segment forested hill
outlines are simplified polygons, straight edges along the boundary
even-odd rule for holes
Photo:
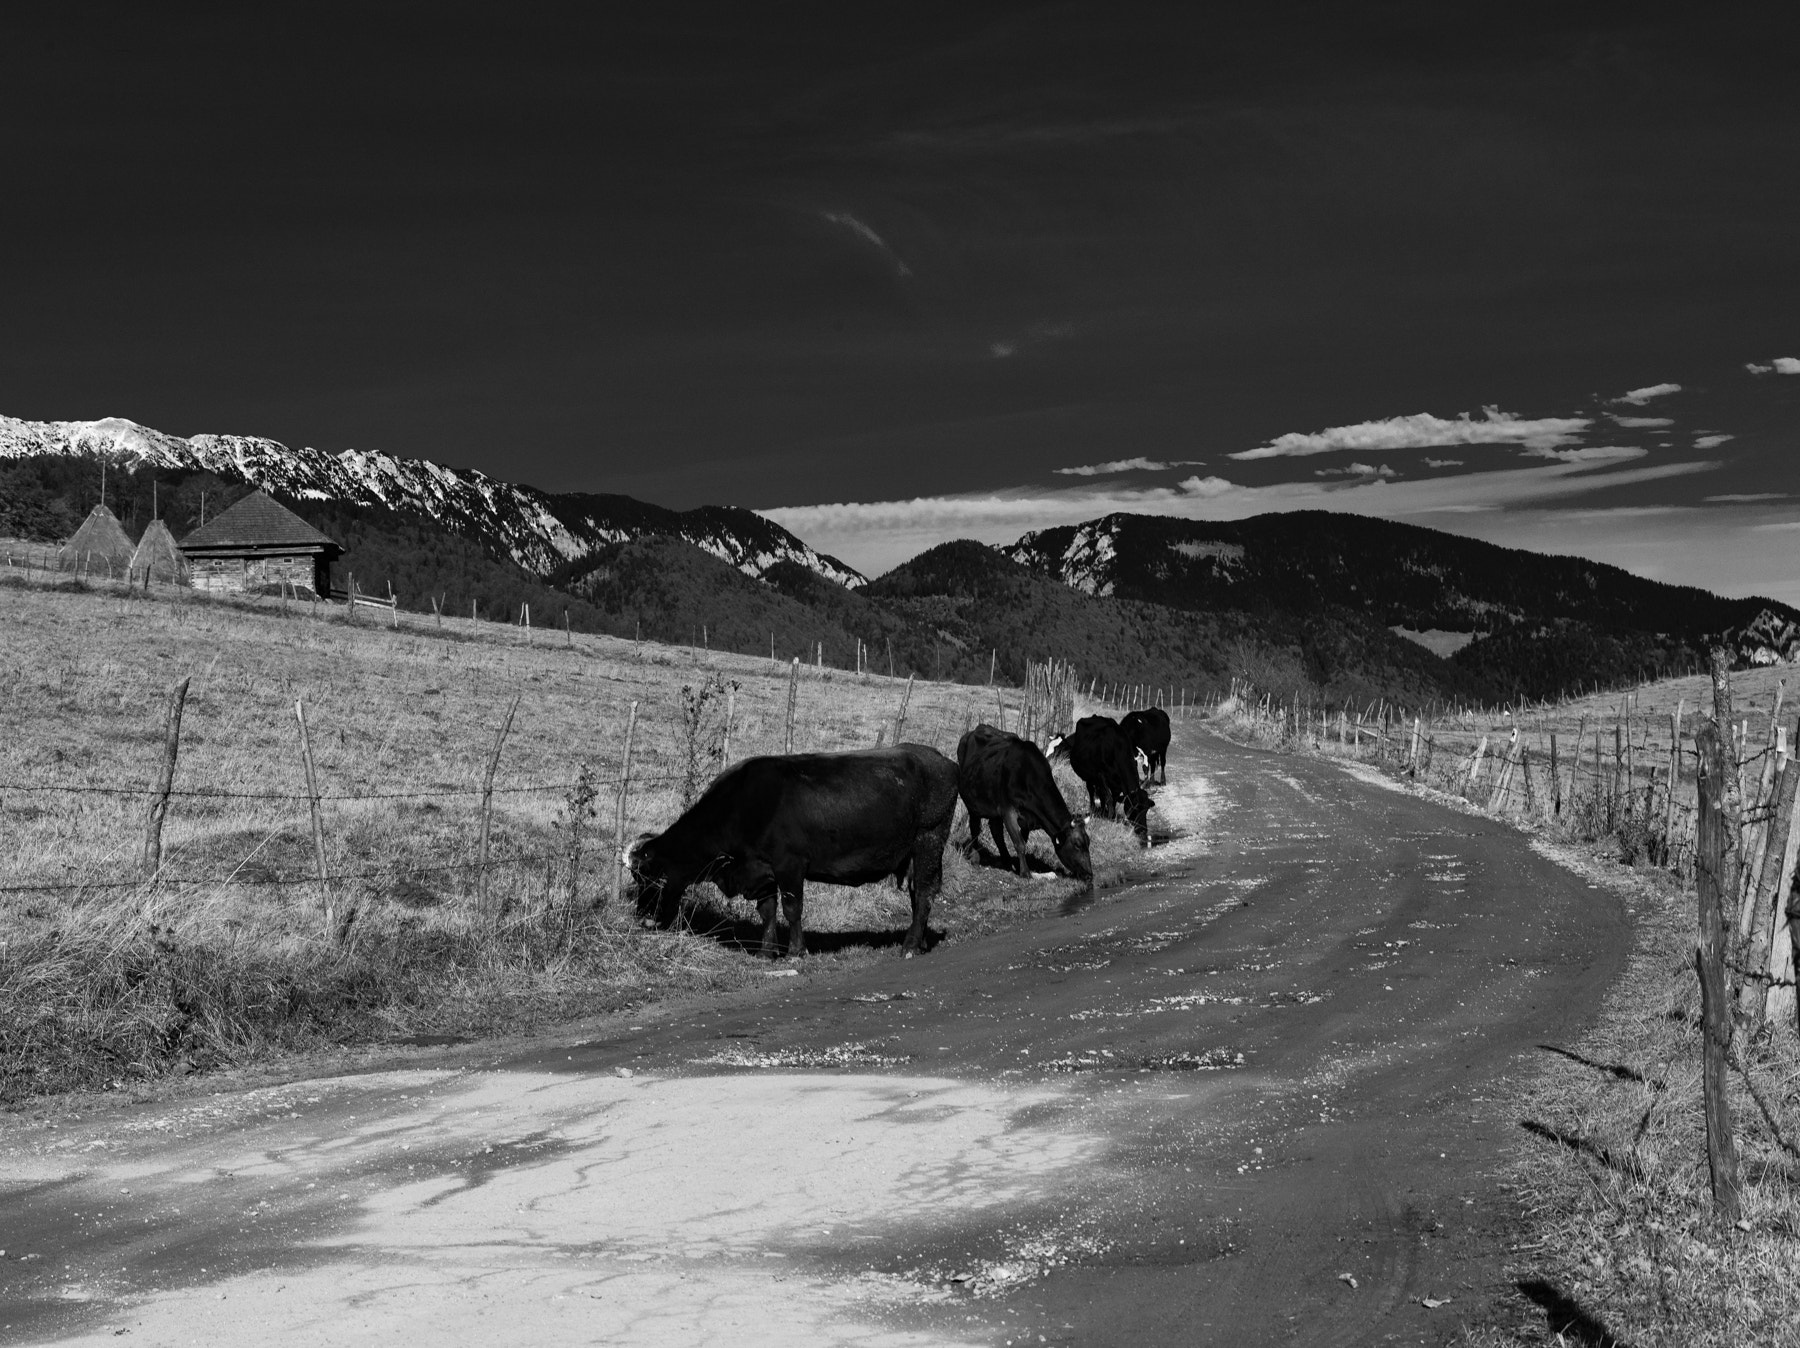
[[[1659,583],[1601,563],[1510,549],[1408,524],[1308,510],[1219,523],[1123,514],[1027,535],[1004,552],[1025,565],[1083,591],[1201,611],[1276,612],[1299,616],[1351,610],[1385,627],[1468,639],[1451,661],[1505,696],[1539,697],[1699,668],[1712,644],[1727,645],[1740,665],[1790,660],[1800,653],[1800,611],[1767,599],[1727,599],[1696,588]]]

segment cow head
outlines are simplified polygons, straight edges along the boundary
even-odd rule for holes
[[[654,918],[666,926],[663,911],[666,904],[672,916],[673,900],[679,899],[679,890],[672,891],[669,860],[661,854],[657,846],[659,835],[644,832],[627,845],[622,854],[622,861],[632,876],[638,917],[648,919]]]
[[[1059,734],[1051,737],[1046,746],[1045,753],[1047,758],[1053,758],[1066,749],[1067,736]]]
[[[1093,885],[1093,872],[1089,849],[1089,839],[1084,818],[1080,816],[1072,816],[1063,832],[1052,837],[1053,846],[1059,859],[1072,876]]]
[[[1140,785],[1148,780],[1150,776],[1150,767],[1148,755],[1141,747],[1134,751],[1134,755],[1137,772],[1137,778]]]
[[[1119,804],[1122,816],[1131,825],[1144,846],[1150,847],[1150,839],[1147,816],[1154,803],[1148,792],[1139,787],[1121,796]]]

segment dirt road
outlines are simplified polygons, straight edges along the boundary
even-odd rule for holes
[[[1499,1225],[1506,1210],[1485,1174],[1517,1130],[1503,1075],[1543,1044],[1569,1043],[1594,1012],[1628,945],[1618,900],[1539,856],[1512,830],[1316,764],[1202,739],[1177,743],[1163,813],[1198,834],[1176,844],[1182,874],[1008,933],[858,974],[771,976],[765,995],[619,1022],[582,1044],[137,1107],[13,1135],[0,1153],[0,1342],[419,1343],[662,1345],[1267,1344],[1444,1343],[1503,1290]]]

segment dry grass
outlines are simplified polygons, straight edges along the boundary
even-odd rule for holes
[[[314,1045],[500,1029],[760,978],[762,966],[729,938],[748,934],[750,907],[702,889],[686,924],[727,940],[644,933],[608,900],[614,867],[614,804],[629,704],[638,703],[625,837],[666,825],[718,768],[728,684],[735,684],[730,757],[782,751],[790,668],[762,659],[539,631],[528,646],[518,628],[405,614],[400,629],[268,599],[225,603],[178,590],[128,596],[119,587],[27,584],[0,576],[0,819],[0,1100],[247,1061]],[[797,685],[795,750],[853,748],[892,738],[905,681],[802,666]],[[892,957],[909,916],[902,892],[809,885],[806,922],[827,964]],[[953,854],[932,925],[955,939],[1055,909],[1074,882],[1025,882]],[[1018,691],[918,683],[910,694],[904,736],[951,752],[967,724],[1018,710]],[[172,684],[191,675],[160,882],[144,883],[144,817],[162,758],[164,711]],[[336,930],[323,923],[294,702],[304,700],[318,769]],[[516,697],[519,705],[496,772],[488,902],[480,902],[476,868],[480,785],[501,724]],[[1149,865],[1126,829],[1096,828],[1095,857],[1102,885]]]

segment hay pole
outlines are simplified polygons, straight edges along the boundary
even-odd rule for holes
[[[159,876],[162,858],[162,832],[168,808],[177,761],[183,711],[191,680],[190,676],[184,678],[171,689],[165,722],[165,752],[157,795],[150,805],[146,827],[144,866],[147,879],[153,884]]]
[[[1702,724],[1697,736],[1699,812],[1696,880],[1699,932],[1694,958],[1701,989],[1703,1050],[1703,1100],[1712,1201],[1717,1218],[1730,1223],[1740,1219],[1737,1160],[1729,1102],[1726,1096],[1726,1071],[1732,1031],[1731,1011],[1726,991],[1724,960],[1725,930],[1724,901],[1731,888],[1726,862],[1730,848],[1725,802],[1728,792],[1726,763],[1717,722]],[[1722,661],[1715,661],[1715,690],[1722,677]]]
[[[333,908],[327,872],[319,793],[315,765],[310,745],[310,735],[304,714],[303,699],[296,699],[295,708],[300,734],[315,853],[316,873],[325,928],[328,933],[334,929]]]
[[[493,784],[500,755],[522,695],[518,693],[513,701],[496,738],[484,778],[482,797],[477,879],[479,906],[485,914],[489,901],[489,881],[488,866]]]
[[[615,869],[611,896],[615,905],[621,902],[626,851],[625,833],[633,741],[638,702],[634,699],[629,706],[621,768],[616,800],[615,829]]]

